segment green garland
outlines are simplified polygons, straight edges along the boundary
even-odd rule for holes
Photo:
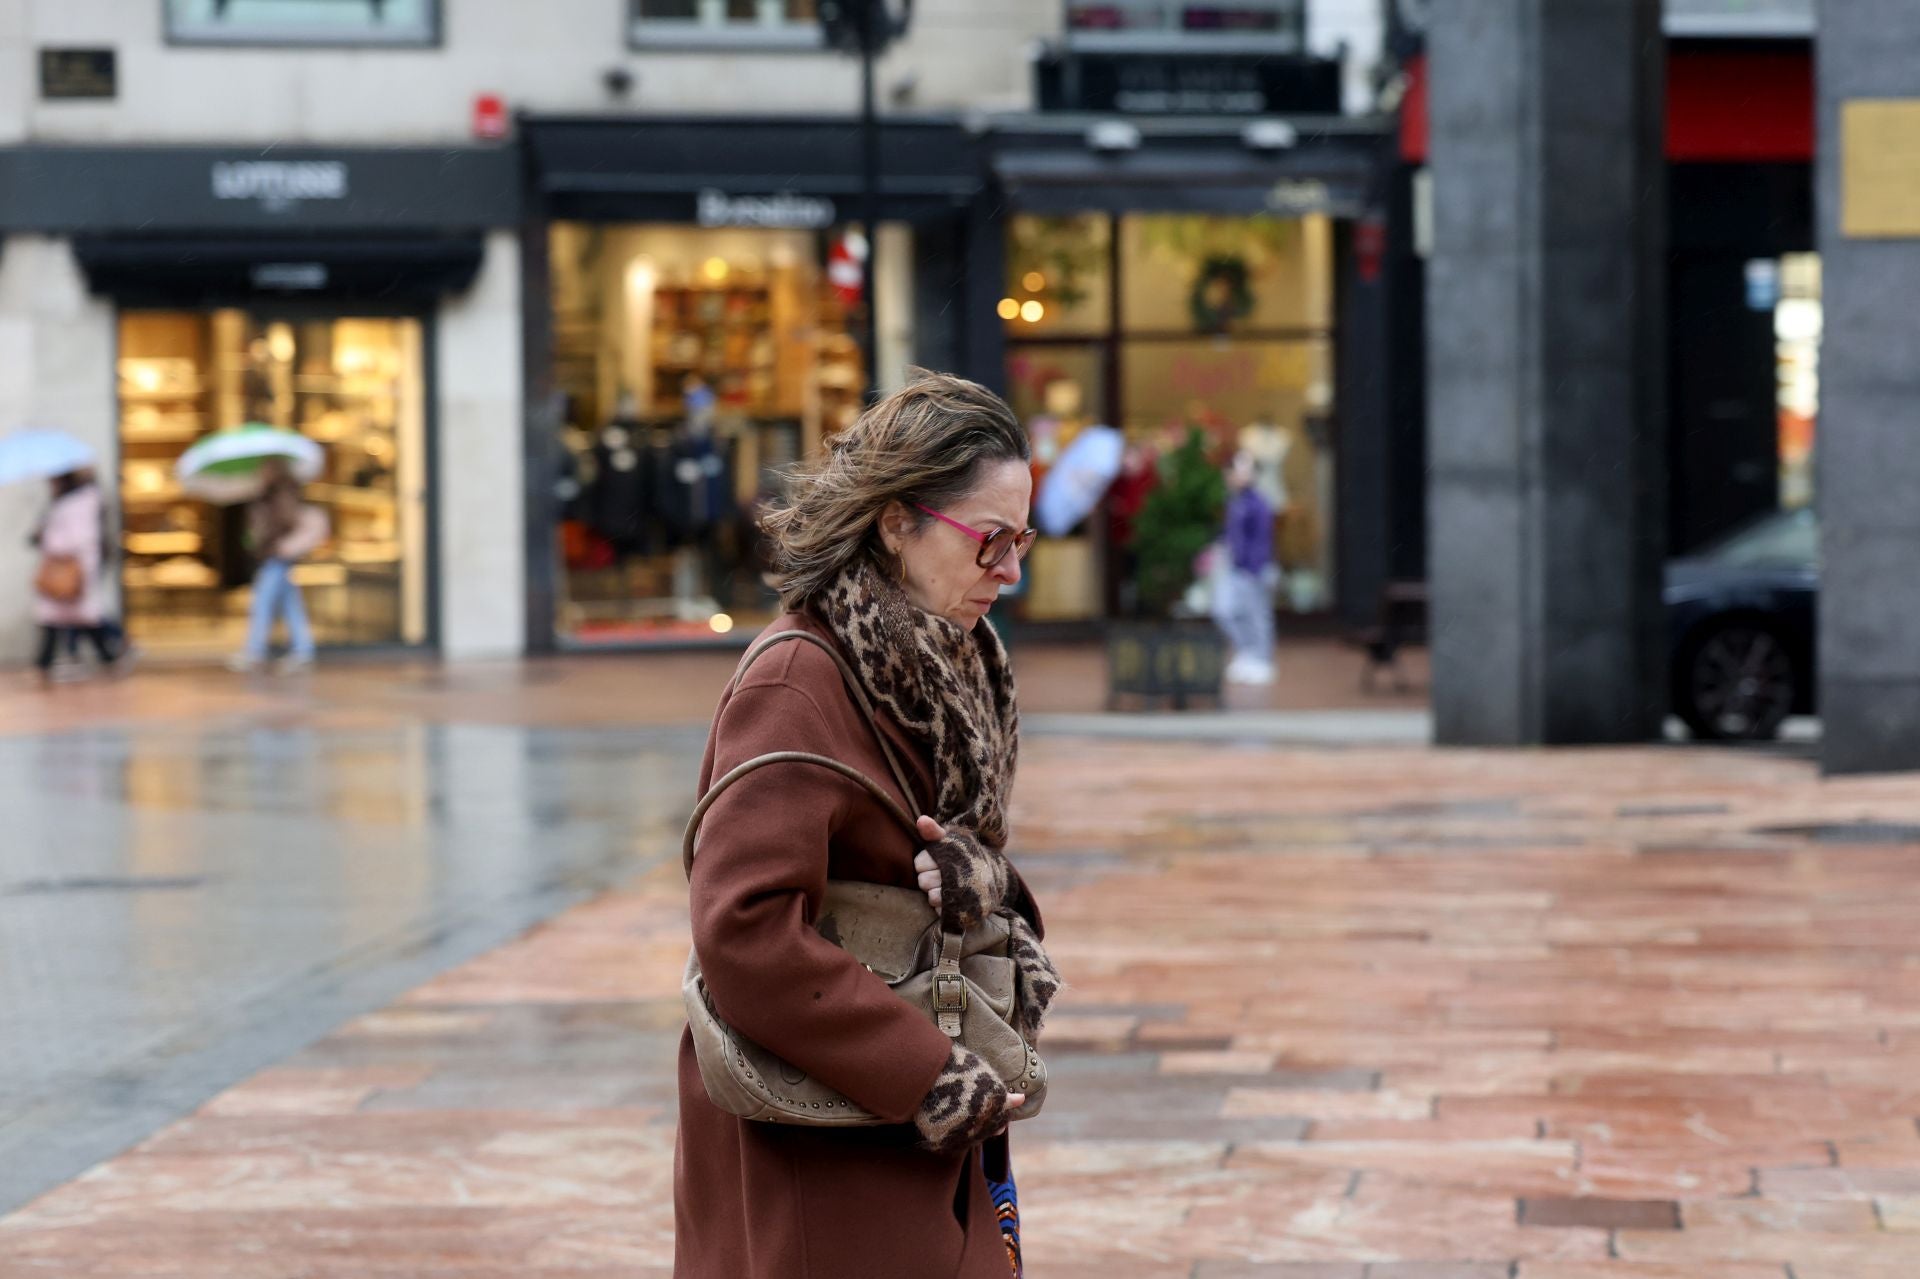
[[[1213,255],[1204,260],[1197,274],[1189,299],[1190,311],[1196,330],[1207,333],[1223,333],[1233,322],[1243,319],[1254,311],[1254,297],[1249,284],[1249,272],[1245,259],[1239,256]]]

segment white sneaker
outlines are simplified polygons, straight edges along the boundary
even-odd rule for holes
[[[310,654],[289,654],[281,659],[277,667],[277,672],[281,675],[290,675],[300,673],[311,669],[314,664],[314,657]]]
[[[1276,666],[1270,662],[1256,661],[1250,663],[1242,682],[1252,685],[1268,686],[1275,683],[1277,676]]]
[[[1224,678],[1230,683],[1252,683],[1253,663],[1245,655],[1235,655],[1226,666]]]
[[[231,655],[225,662],[227,670],[237,674],[249,674],[254,673],[261,669],[262,664],[261,660],[244,653]]]

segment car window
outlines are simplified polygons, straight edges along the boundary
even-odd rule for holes
[[[1811,507],[1769,516],[1735,533],[1708,551],[1703,558],[1731,567],[1815,567],[1818,563],[1818,522]]]

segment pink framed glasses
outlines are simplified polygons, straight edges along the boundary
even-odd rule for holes
[[[1019,531],[1003,527],[987,532],[981,532],[916,502],[915,507],[923,513],[957,530],[977,542],[980,548],[976,558],[976,565],[984,569],[995,567],[1011,552],[1019,559],[1023,560],[1037,537],[1037,530],[1030,528]]]

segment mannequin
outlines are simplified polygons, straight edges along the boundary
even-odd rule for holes
[[[587,522],[623,557],[650,555],[658,544],[653,515],[655,478],[637,415],[637,403],[631,391],[622,391],[617,398],[613,416],[601,429],[592,449],[593,468],[583,499]]]
[[[714,437],[715,393],[696,375],[690,375],[683,384],[684,419],[675,435],[671,453],[668,518],[676,543],[673,577],[676,615],[688,621],[703,621],[723,610],[716,596],[725,594],[717,531],[732,514],[732,474],[720,443]]]

